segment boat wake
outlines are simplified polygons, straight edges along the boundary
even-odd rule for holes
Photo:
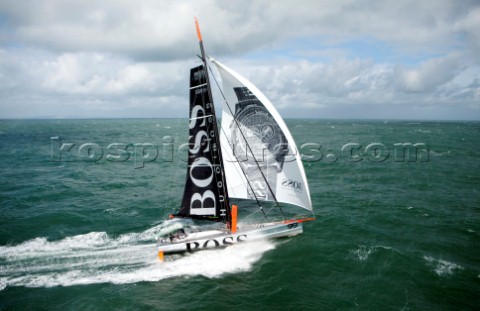
[[[109,236],[104,232],[92,232],[87,234],[68,237],[58,241],[49,241],[45,238],[36,238],[18,245],[8,246],[0,246],[0,291],[9,286],[42,287],[65,286],[100,283],[112,283],[117,284],[132,283],[144,281],[156,281],[168,278],[187,276],[204,276],[210,278],[220,277],[225,274],[249,271],[264,253],[274,248],[275,244],[271,241],[262,241],[236,245],[223,249],[205,251],[179,256],[162,263],[158,260],[156,252],[155,233],[159,229],[155,227],[144,232],[124,234],[114,238]]]

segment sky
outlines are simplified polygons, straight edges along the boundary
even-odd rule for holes
[[[480,120],[480,1],[454,0],[421,1],[315,0],[278,1],[264,0],[243,1],[208,0],[186,1],[146,0],[138,1],[116,0],[86,0],[82,1],[52,0],[26,0],[18,1],[0,0],[0,118],[100,118],[187,117],[189,68],[199,65],[199,52],[193,17],[198,17],[207,53],[246,77],[265,93],[284,118],[465,120]]]

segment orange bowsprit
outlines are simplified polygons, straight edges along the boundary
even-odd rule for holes
[[[231,212],[231,232],[234,233],[237,231],[237,219],[238,209],[237,205],[232,205]]]
[[[197,18],[195,16],[195,23],[197,34],[197,38],[198,36],[199,41],[202,41],[202,37],[201,34],[200,29]]]

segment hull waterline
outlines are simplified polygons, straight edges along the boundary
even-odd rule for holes
[[[229,231],[215,230],[205,231],[193,233],[181,240],[165,241],[158,243],[158,249],[159,255],[189,252],[226,247],[240,243],[250,242],[265,239],[273,239],[293,236],[303,233],[303,228],[302,223],[293,221],[288,223],[273,223],[256,225],[251,227],[239,227],[237,231],[233,234]]]

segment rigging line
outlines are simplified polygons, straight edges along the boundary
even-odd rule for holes
[[[238,127],[243,139],[245,140],[245,143],[257,166],[261,174],[263,179],[264,179],[269,190],[273,197],[275,202],[280,209],[283,216],[286,220],[286,217],[281,206],[280,205],[272,189],[261,168],[257,160],[256,159],[248,141],[245,136],[243,132],[240,128],[239,124],[223,92],[218,85],[218,83],[214,76],[212,71],[212,73],[212,77],[213,75],[214,80],[217,84],[217,86],[224,99],[231,114],[234,118],[233,119],[237,127]],[[211,70],[211,67],[207,67]]]
[[[260,209],[259,209],[242,218],[242,223],[249,223],[249,222],[251,223],[257,221],[253,216],[261,211],[264,211]],[[269,221],[268,218],[267,221]],[[266,217],[265,213],[264,214]]]
[[[263,207],[255,193],[255,192],[251,184],[246,175],[244,168],[240,165],[237,166],[241,169],[243,175],[245,176],[245,180],[247,181],[248,186],[252,192],[258,205],[260,209],[264,215],[266,220],[268,220],[268,218],[263,209]],[[233,143],[231,142],[226,134],[224,129],[220,125],[220,128],[229,145],[233,152]],[[225,99],[225,95],[224,97],[222,90],[220,88],[219,84],[214,75],[212,71],[212,76],[214,81],[215,81],[217,88],[221,93],[224,99]],[[238,171],[238,167],[234,165],[235,169]],[[208,67],[210,70],[211,71],[211,67]],[[238,157],[237,160],[238,162]]]

